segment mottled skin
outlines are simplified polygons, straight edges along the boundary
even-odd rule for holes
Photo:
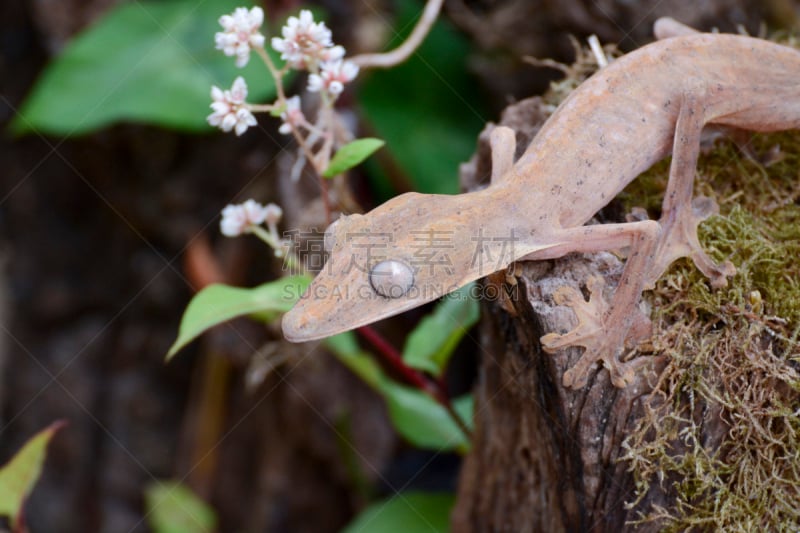
[[[327,230],[332,246],[329,262],[313,283],[306,296],[283,319],[283,332],[290,341],[312,340],[358,327],[422,304],[517,261],[549,259],[572,253],[630,248],[621,280],[610,303],[603,302],[598,280],[588,281],[593,293],[589,303],[573,289],[556,291],[555,302],[573,307],[580,321],[576,329],[563,335],[549,334],[541,339],[548,352],[573,345],[587,348],[579,362],[564,374],[565,386],[582,387],[593,365],[601,360],[610,371],[613,384],[623,387],[633,378],[633,366],[618,361],[627,335],[640,316],[637,308],[643,289],[650,288],[672,261],[689,256],[715,286],[724,286],[736,269],[729,263],[717,265],[702,250],[697,239],[697,224],[717,208],[708,198],[692,199],[692,186],[703,125],[716,124],[757,131],[773,131],[800,128],[800,51],[745,36],[695,33],[670,21],[660,21],[662,32],[680,36],[663,39],[616,60],[583,83],[556,110],[518,161],[513,163],[513,132],[499,127],[492,133],[493,161],[492,185],[485,190],[453,196],[404,193],[367,214],[344,217]],[[672,152],[673,158],[661,219],[616,224],[582,226],[643,171]],[[414,290],[395,299],[377,295],[369,283],[369,268],[385,258],[410,264],[414,272]],[[424,261],[423,232],[432,232],[435,254],[442,261],[434,267]],[[379,247],[364,248],[363,237],[351,238],[368,231],[392,235]],[[359,267],[347,268],[354,258]],[[446,235],[447,247],[440,245]]]

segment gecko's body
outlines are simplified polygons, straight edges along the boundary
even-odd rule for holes
[[[572,306],[581,321],[576,329],[563,335],[550,334],[541,339],[549,351],[572,345],[587,347],[582,359],[563,376],[566,386],[582,386],[592,365],[600,359],[610,369],[613,382],[620,387],[631,380],[632,370],[617,359],[633,322],[642,290],[652,285],[674,259],[689,256],[717,287],[736,271],[730,263],[716,265],[700,248],[696,233],[697,224],[716,207],[709,199],[692,200],[692,186],[703,125],[714,124],[762,132],[800,128],[800,51],[750,37],[699,33],[660,40],[622,57],[596,73],[573,92],[550,117],[520,159],[513,164],[513,133],[497,127],[492,139],[493,157],[492,184],[484,190],[455,196],[404,194],[366,214],[342,218],[325,233],[331,257],[302,300],[283,319],[284,336],[293,341],[317,339],[366,324],[424,303],[519,260],[550,259],[569,253],[631,248],[619,285],[609,306],[596,293],[588,303],[574,291],[558,291],[556,301]],[[643,171],[672,152],[673,158],[661,220],[582,226]]]

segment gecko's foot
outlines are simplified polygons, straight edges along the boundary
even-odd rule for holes
[[[578,362],[563,375],[563,384],[569,388],[579,388],[585,386],[589,375],[596,362],[602,361],[605,367],[609,370],[612,382],[616,387],[626,387],[634,378],[634,363],[622,363],[618,357],[624,347],[626,333],[631,332],[638,338],[649,334],[649,319],[643,315],[637,316],[637,322],[628,328],[609,329],[604,323],[608,313],[609,307],[603,296],[604,281],[599,277],[591,277],[587,284],[590,294],[589,302],[585,300],[580,292],[571,287],[560,287],[553,295],[556,304],[569,306],[575,313],[579,322],[577,327],[565,334],[548,333],[541,338],[542,347],[549,353],[571,346],[584,346],[585,350]]]
[[[639,358],[629,362],[620,362],[615,355],[603,355],[599,353],[590,354],[588,348],[587,351],[578,363],[564,373],[562,382],[565,387],[575,389],[583,388],[587,384],[589,375],[596,361],[600,360],[609,371],[610,378],[613,385],[618,388],[625,388],[633,382],[636,374],[636,369],[645,361]],[[584,359],[589,354],[586,364],[581,364]]]
[[[693,199],[690,209],[681,209],[672,221],[668,221],[664,229],[664,237],[661,243],[648,279],[648,285],[652,284],[673,261],[681,257],[690,257],[695,265],[710,281],[711,286],[715,288],[726,287],[728,277],[735,275],[736,269],[730,261],[718,263],[711,259],[701,246],[697,234],[698,225],[712,215],[719,213],[719,208],[715,200],[709,197],[700,196]]]
[[[692,201],[692,223],[694,235],[690,235],[690,245],[693,249],[690,256],[697,267],[710,281],[711,286],[715,288],[721,288],[727,286],[727,278],[735,275],[736,269],[732,262],[728,261],[717,263],[710,258],[705,251],[702,250],[696,237],[697,225],[704,220],[711,216],[719,213],[719,207],[715,200],[709,197],[699,196]]]

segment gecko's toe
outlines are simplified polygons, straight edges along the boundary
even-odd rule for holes
[[[549,353],[551,353],[561,348],[562,344],[563,335],[558,334],[554,333],[548,333],[540,338],[540,342],[543,349]]]
[[[734,276],[737,270],[733,263],[727,260],[719,264],[713,264],[713,268],[710,273],[707,274],[709,278],[711,286],[714,288],[725,288],[728,283],[728,278]]]
[[[582,388],[586,386],[588,379],[588,371],[574,367],[567,370],[564,374],[562,380],[563,385],[567,388],[576,389]]]
[[[612,370],[610,370],[610,377],[613,385],[618,388],[624,388],[631,384],[634,380],[635,376],[633,369],[629,365],[619,364]]]
[[[555,290],[552,296],[555,303],[558,305],[571,306],[569,307],[575,306],[578,301],[583,302],[583,296],[575,288],[568,286],[561,286]]]
[[[612,368],[614,369],[609,369],[612,383],[616,388],[625,388],[633,383],[637,377],[641,375],[644,367],[651,363],[652,358],[646,357],[640,357],[624,362],[616,361]]]
[[[549,353],[552,353],[568,346],[574,345],[576,337],[573,331],[566,334],[549,333],[541,337],[540,341],[543,349]],[[573,336],[569,334],[573,332]]]

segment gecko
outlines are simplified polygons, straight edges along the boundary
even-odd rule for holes
[[[763,132],[800,128],[800,50],[748,36],[700,33],[671,19],[660,19],[653,30],[659,40],[620,57],[598,71],[572,92],[551,115],[519,159],[515,162],[515,133],[507,127],[495,126],[490,135],[492,168],[490,185],[482,190],[453,195],[401,194],[368,213],[340,217],[325,231],[324,246],[330,258],[298,302],[282,319],[283,335],[292,342],[315,340],[371,323],[431,301],[473,281],[502,270],[517,261],[539,261],[571,254],[628,249],[620,280],[609,301],[604,300],[598,278],[588,279],[589,301],[575,290],[563,287],[554,291],[554,303],[572,308],[579,324],[565,333],[548,333],[541,338],[542,346],[549,354],[568,347],[584,347],[580,359],[562,375],[567,388],[582,388],[598,362],[608,369],[613,386],[624,387],[634,380],[636,361],[621,361],[624,347],[642,314],[638,307],[643,290],[651,289],[670,264],[680,257],[689,257],[715,288],[724,287],[737,270],[730,261],[715,263],[701,247],[697,234],[698,223],[719,210],[712,198],[692,196],[702,129],[707,125]],[[668,155],[672,156],[660,220],[640,219],[623,223],[585,224],[641,173]]]

